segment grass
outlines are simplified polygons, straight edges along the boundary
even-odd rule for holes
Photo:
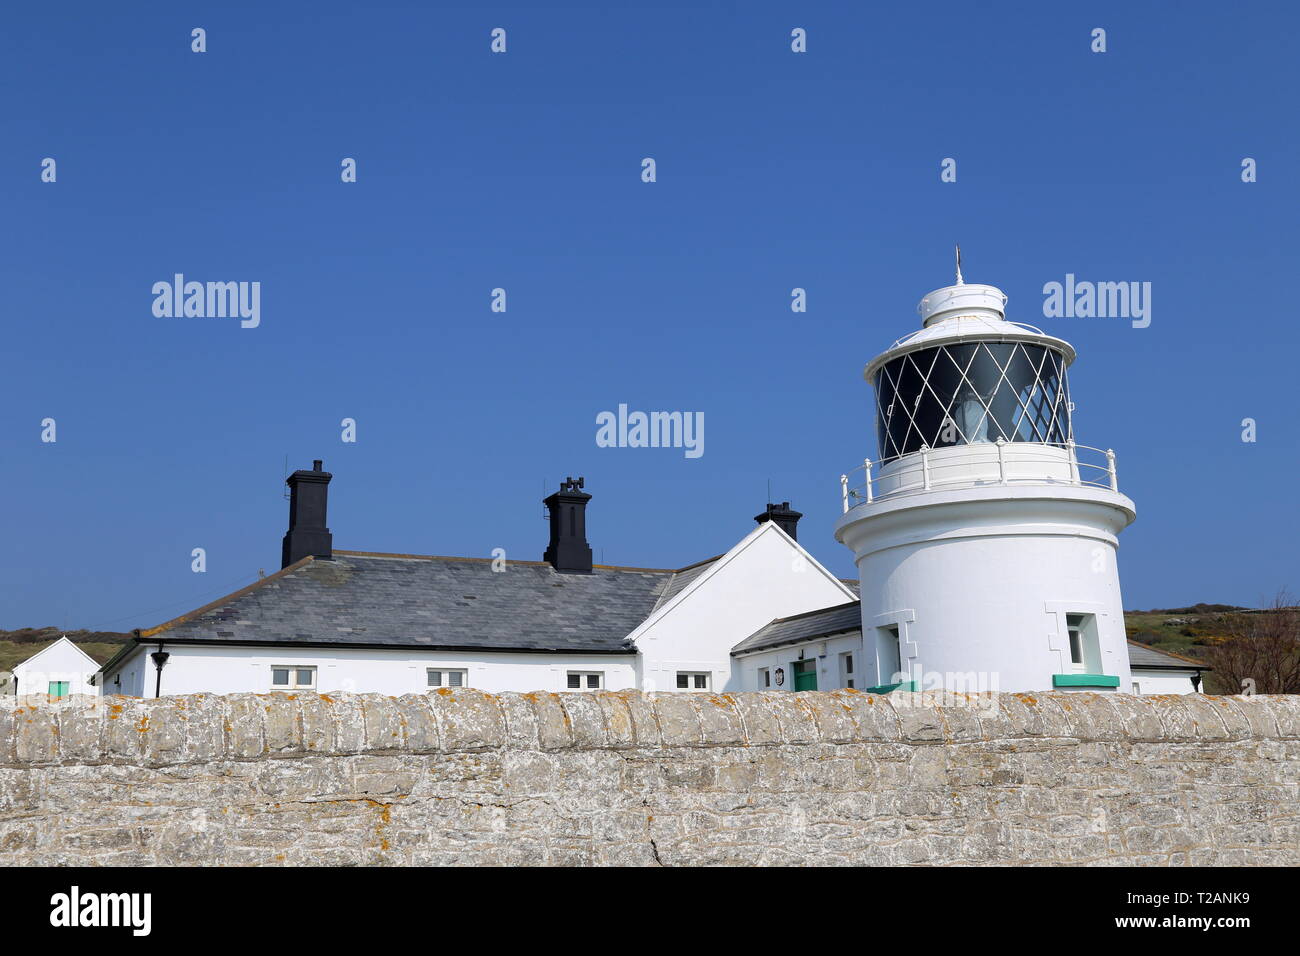
[[[26,628],[13,631],[0,630],[0,671],[11,671],[13,667],[44,649],[65,635],[84,652],[102,665],[130,639],[131,634],[115,632],[59,631],[56,627]]]
[[[1223,619],[1231,613],[1247,609],[1221,604],[1199,604],[1189,607],[1125,612],[1126,630],[1129,638],[1158,650],[1198,659],[1204,658],[1207,644],[1211,638],[1223,636]]]

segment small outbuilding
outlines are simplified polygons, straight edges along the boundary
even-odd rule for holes
[[[92,680],[101,665],[64,636],[14,667],[13,672],[14,687],[13,692],[20,695],[44,693],[56,698],[74,694],[99,695],[99,689]]]

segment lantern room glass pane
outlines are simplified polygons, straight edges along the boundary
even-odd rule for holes
[[[1009,442],[1031,442],[1063,445],[1071,435],[1064,357],[1052,349],[1028,343],[967,342],[953,343],[902,355],[883,365],[876,377],[879,453],[882,461],[918,451],[924,445],[932,448],[996,442],[1000,438]]]

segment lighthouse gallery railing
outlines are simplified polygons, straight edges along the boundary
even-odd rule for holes
[[[843,510],[846,514],[855,505],[942,488],[1032,484],[1103,487],[1118,492],[1114,450],[1081,445],[1072,441],[1056,444],[999,441],[993,443],[951,446],[935,449],[923,446],[919,451],[874,462],[870,458],[840,477]],[[949,457],[949,449],[960,448],[960,454]]]

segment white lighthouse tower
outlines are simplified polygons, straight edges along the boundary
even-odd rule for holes
[[[957,284],[932,291],[918,305],[923,326],[868,362],[863,376],[875,387],[879,455],[841,478],[844,513],[836,525],[835,538],[853,550],[860,573],[864,669],[874,688],[1027,691],[1063,689],[1132,691],[1116,556],[1119,532],[1135,519],[1135,504],[1118,491],[1114,453],[1074,443],[1067,369],[1076,356],[1070,343],[1005,318],[1006,297],[997,287],[963,282],[958,259]]]

